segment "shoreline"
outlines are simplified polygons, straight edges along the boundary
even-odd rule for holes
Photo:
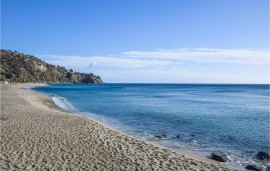
[[[34,92],[35,93],[44,95],[51,99],[52,103],[54,103],[56,108],[58,108],[58,110],[61,110],[70,114],[80,117],[85,117],[105,127],[125,136],[127,136],[144,142],[148,144],[156,146],[162,149],[169,150],[173,152],[181,153],[190,157],[207,162],[215,164],[220,163],[216,161],[208,158],[197,155],[194,154],[186,150],[177,149],[169,148],[160,144],[156,143],[152,141],[143,140],[127,134],[116,129],[111,126],[100,121],[88,115],[84,114],[79,114],[75,112],[69,111],[65,109],[62,108],[55,103],[50,95],[45,93],[38,92],[33,90],[32,88],[46,85],[45,83],[44,85],[31,86],[33,87],[28,89],[27,89],[24,87],[20,87],[23,89]]]
[[[215,164],[218,163],[217,161],[204,157],[194,154],[191,152],[187,150],[178,149],[174,148],[170,148],[154,142],[153,141],[143,140],[134,136],[130,135],[127,134],[121,131],[120,131],[113,127],[88,115],[74,112],[70,111],[67,110],[62,108],[55,103],[50,95],[45,93],[39,92],[32,89],[34,87],[43,86],[47,84],[42,85],[32,86],[33,87],[25,90],[31,91],[35,93],[44,95],[51,99],[52,101],[52,103],[54,103],[56,108],[58,108],[58,109],[73,115],[80,117],[85,117],[107,128],[126,136],[142,141],[148,144],[150,144],[158,147],[162,149],[169,150],[173,152],[176,152],[181,153],[193,158],[196,158],[203,161]],[[25,87],[21,87],[24,89],[25,89]]]
[[[1,118],[10,116],[19,118],[18,114],[31,111],[30,115],[34,120],[28,120],[32,125],[36,125],[36,128],[49,124],[48,121],[52,121],[51,124],[58,128],[51,128],[52,132],[46,132],[53,135],[45,134],[44,137],[53,136],[57,136],[53,138],[50,137],[56,144],[44,143],[45,147],[51,146],[51,149],[55,145],[60,147],[64,145],[59,142],[70,138],[77,142],[77,146],[71,146],[76,149],[76,152],[70,149],[67,153],[72,155],[72,163],[78,163],[74,156],[80,156],[78,152],[83,152],[87,151],[98,156],[103,155],[102,159],[98,158],[84,157],[80,161],[89,158],[92,162],[79,162],[78,166],[83,166],[86,168],[100,170],[104,169],[109,170],[127,170],[136,168],[140,170],[150,169],[171,170],[237,170],[223,165],[216,161],[194,155],[180,150],[173,150],[152,142],[140,140],[120,132],[109,126],[88,116],[83,116],[78,114],[65,111],[56,105],[51,98],[44,94],[37,93],[36,91],[24,89],[23,87],[30,86],[39,86],[44,84],[19,84],[15,85],[1,85],[1,100],[4,101],[1,108],[3,108],[10,103],[16,108],[17,113],[12,110],[4,109],[1,115]],[[20,103],[13,103],[8,100],[13,98],[7,95],[16,93],[21,103],[25,104],[24,109]],[[9,156],[5,157],[1,157],[2,169],[8,169],[3,167],[3,166],[11,168],[11,160],[6,161]],[[2,151],[8,154],[10,151],[5,148],[7,136],[4,129],[3,140]],[[3,125],[10,130],[16,129],[5,123],[5,120],[1,119],[1,129]],[[64,133],[68,131],[70,136],[65,136],[62,138],[58,138],[58,133],[59,131]],[[65,162],[65,160],[55,160],[50,168],[51,169],[57,164]],[[42,162],[38,164],[33,161],[32,164],[41,168],[46,164]],[[53,150],[46,157],[57,156]],[[83,144],[85,139],[90,141],[91,146]],[[26,134],[31,139],[25,139],[25,137],[20,137],[26,141],[31,140],[32,134]],[[96,142],[101,150],[93,147]],[[61,120],[57,120],[53,121],[49,119],[56,117]],[[24,123],[18,123],[27,128],[29,126]],[[76,168],[78,167],[68,165],[67,168]],[[9,137],[11,142],[15,141],[13,137]],[[36,141],[32,142],[32,146],[36,146]],[[84,130],[90,130],[95,130],[90,133]],[[42,115],[37,115],[38,111],[44,114]],[[77,122],[83,123],[83,126],[75,123],[79,123]],[[36,153],[43,149],[36,149]],[[72,127],[66,125],[67,121]],[[24,164],[22,166],[27,168],[28,166]],[[80,138],[83,134],[84,138],[80,139]],[[42,139],[42,137],[37,137],[37,139]],[[81,131],[82,135],[77,133]],[[56,125],[52,124],[56,121]],[[16,149],[13,153],[17,153]],[[126,163],[121,165],[121,162]],[[92,139],[94,136],[96,139]],[[26,153],[24,150],[22,153]],[[44,123],[39,121],[44,121]],[[3,158],[5,159],[3,163]]]

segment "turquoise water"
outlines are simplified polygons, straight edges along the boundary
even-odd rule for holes
[[[181,84],[104,84],[100,85],[58,84],[55,84],[46,86],[33,88],[35,90],[51,95],[56,103],[61,107],[67,110],[85,115],[88,115],[117,129],[127,134],[138,138],[155,142],[170,148],[181,149],[185,149],[197,154],[208,157],[213,151],[221,151],[229,155],[233,160],[227,164],[237,167],[244,167],[246,163],[255,162],[260,165],[266,166],[266,164],[257,160],[255,156],[258,151],[269,151],[269,85],[247,85]],[[163,134],[167,136],[160,139],[154,136]]]

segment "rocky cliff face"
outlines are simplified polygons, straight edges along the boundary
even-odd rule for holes
[[[49,64],[33,56],[20,53],[13,51],[5,50],[1,50],[1,60],[0,71],[1,75],[0,80],[3,81],[13,82],[20,83],[26,82],[39,83],[73,83],[96,84],[100,84],[104,83],[100,77],[91,73],[84,73],[74,72],[72,69],[68,70],[63,67]]]

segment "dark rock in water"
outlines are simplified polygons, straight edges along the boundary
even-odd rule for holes
[[[213,152],[211,155],[211,159],[221,162],[225,162],[229,160],[228,156],[220,152]]]
[[[270,166],[269,166],[264,170],[266,171],[270,171]]]
[[[161,139],[166,137],[166,134],[162,134],[160,135],[156,135],[155,138]]]
[[[261,171],[263,171],[263,168],[260,167],[256,165],[250,164],[245,167],[247,170]]]
[[[180,138],[180,135],[177,135],[176,138]]]
[[[269,159],[269,154],[265,152],[261,151],[259,151],[256,156],[257,156],[258,159],[262,160]]]

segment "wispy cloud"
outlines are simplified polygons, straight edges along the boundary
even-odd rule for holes
[[[46,54],[48,55],[36,55],[52,64],[59,65],[85,72],[91,71],[102,76],[107,82],[207,82],[250,83],[268,83],[269,72],[268,67],[270,63],[269,55],[269,51],[265,50],[228,49],[195,48],[184,49],[162,49],[150,51],[126,51],[117,55],[93,56],[69,56]]]
[[[98,56],[72,56],[50,55],[40,55],[38,56],[46,57],[48,62],[56,64],[60,64],[71,67],[103,67],[126,68],[139,68],[137,69],[146,68],[162,68],[166,67],[173,68],[178,67],[184,62],[212,63],[226,63],[249,64],[270,64],[269,55],[269,51],[261,50],[230,49],[199,48],[185,48],[183,49],[172,49],[174,50],[165,49],[150,51],[125,51],[118,55]]]
[[[69,56],[49,55],[40,55],[38,56],[46,57],[46,61],[50,63],[59,65],[63,65],[67,67],[103,67],[115,68],[132,69],[153,68],[180,67],[182,64],[181,60],[177,62],[163,59],[153,59],[155,58],[149,59],[143,59],[141,58],[139,59],[120,56],[116,57],[117,56],[111,57],[113,56]]]
[[[177,60],[198,62],[211,63],[234,63],[263,64],[267,64],[270,62],[269,59],[269,51],[259,50],[232,49],[225,49],[203,48],[192,48],[188,49],[184,48],[186,49],[176,49],[170,50],[164,49],[152,51],[131,51],[123,52],[122,55],[126,57],[133,58],[153,59],[172,60]]]

